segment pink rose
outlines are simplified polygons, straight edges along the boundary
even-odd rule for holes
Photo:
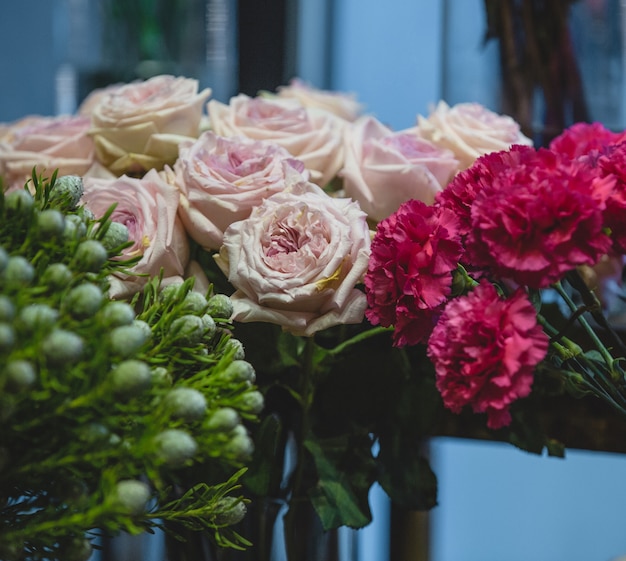
[[[188,238],[177,214],[179,195],[176,189],[164,181],[155,170],[151,170],[141,179],[124,176],[112,179],[85,178],[82,203],[98,217],[102,216],[113,204],[117,205],[111,216],[112,220],[126,226],[132,246],[123,251],[125,256],[142,255],[139,261],[131,270],[138,275],[145,274],[151,277],[159,274],[162,268],[164,278],[178,277],[182,279],[189,256]],[[112,279],[111,297],[125,297],[139,291],[150,278],[139,276],[121,276]]]
[[[221,136],[244,136],[252,139],[271,141],[283,147],[293,156],[303,161],[306,168],[311,172],[311,181],[323,187],[336,175],[343,163],[343,144],[342,137],[345,121],[326,111],[314,108],[306,108],[295,100],[274,98],[270,99],[260,97],[252,98],[241,94],[230,99],[229,106],[212,99],[208,105],[210,125],[215,133]]]
[[[204,105],[211,92],[209,88],[198,93],[198,80],[169,76],[157,76],[142,82],[135,82],[104,91],[91,110],[93,126],[90,132],[95,140],[97,159],[117,175],[124,173],[141,173],[149,169],[160,169],[166,164],[173,164],[178,154],[178,145],[182,140],[199,136]]]
[[[452,150],[460,162],[461,169],[467,168],[481,155],[496,151],[506,150],[514,144],[532,145],[532,141],[521,133],[519,124],[508,116],[495,113],[476,103],[461,103],[450,107],[444,101],[440,101],[433,112],[426,118],[418,116],[418,131],[421,136],[442,147]]]
[[[92,139],[87,135],[90,125],[89,117],[71,116],[50,117],[30,116],[7,126],[0,137],[0,173],[4,178],[6,188],[23,187],[35,167],[38,173],[44,173],[49,176],[58,168],[58,175],[84,175],[94,162],[94,145]]]
[[[285,189],[285,178],[288,168],[304,172],[304,164],[290,155],[284,148],[272,143],[252,140],[244,137],[222,138],[211,132],[206,132],[195,141],[181,142],[179,158],[174,166],[174,173],[170,173],[171,180],[181,191],[179,214],[190,236],[206,249],[219,249],[222,244],[224,230],[232,223],[248,217],[253,207],[257,206],[266,198]]]
[[[224,243],[216,261],[236,290],[232,298],[234,309],[233,319],[243,322],[263,321],[277,324],[297,335],[311,336],[316,332],[337,324],[358,323],[363,320],[366,303],[364,293],[356,288],[367,268],[370,246],[370,236],[365,215],[354,201],[330,197],[318,187],[295,176],[296,181],[284,191],[264,200],[260,206],[255,208],[249,218],[231,225],[224,234]]]
[[[418,199],[430,205],[434,202],[435,194],[445,187],[458,168],[459,163],[450,150],[440,148],[428,141],[418,137],[414,129],[395,133],[372,117],[363,117],[346,129],[345,164],[339,175],[343,177],[345,193],[360,203],[362,209],[375,221],[379,221],[387,217],[397,210],[402,203],[410,199]]]
[[[546,335],[538,324],[535,310],[523,289],[518,290],[508,300],[501,299],[493,285],[483,282],[467,295],[458,297],[448,303],[428,342],[428,354],[436,370],[436,385],[442,396],[444,405],[459,414],[464,406],[471,405],[474,412],[488,413],[487,426],[496,430],[511,423],[509,407],[515,400],[529,395],[534,377],[534,368],[546,355],[549,343]]]
[[[356,99],[355,95],[341,92],[337,92],[318,89],[297,78],[291,80],[288,86],[281,86],[277,88],[277,95],[281,98],[292,98],[298,100],[304,107],[314,107],[326,110],[348,121],[354,121],[358,118],[362,111],[362,106]]]

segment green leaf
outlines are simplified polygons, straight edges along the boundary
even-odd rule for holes
[[[346,436],[327,439],[307,439],[304,444],[313,457],[319,477],[317,485],[309,491],[309,496],[325,530],[346,526],[353,528],[361,528],[370,523],[372,519],[368,501],[369,490],[374,480],[374,463],[371,453],[371,441],[366,437],[352,439]]]

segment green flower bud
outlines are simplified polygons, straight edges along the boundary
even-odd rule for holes
[[[15,307],[9,297],[5,295],[0,295],[0,322],[7,321],[7,322],[12,321],[15,315]]]
[[[12,350],[16,340],[15,333],[13,328],[10,324],[2,322],[0,325],[0,352],[8,352]]]
[[[5,207],[9,216],[15,216],[19,215],[24,216],[29,216],[34,208],[34,199],[27,190],[22,189],[13,191],[5,195]]]
[[[55,238],[60,236],[64,233],[65,225],[65,217],[60,211],[53,209],[45,209],[38,214],[37,221],[37,227],[39,231],[39,235],[43,238]]]
[[[259,391],[253,390],[245,393],[239,396],[237,403],[243,411],[256,415],[262,411],[264,407],[264,397]]]
[[[84,283],[71,289],[66,296],[63,304],[65,309],[75,318],[85,318],[92,317],[101,307],[104,297],[102,292],[97,285],[90,283]]]
[[[33,280],[35,276],[35,270],[29,261],[22,256],[11,256],[8,260],[7,265],[0,275],[0,278],[4,280],[9,284],[18,285],[30,284]]]
[[[116,505],[120,506],[126,513],[136,516],[145,512],[146,506],[151,496],[151,492],[149,486],[142,481],[129,479],[131,480],[121,480],[116,484],[114,501]]]
[[[249,435],[242,432],[239,432],[233,436],[226,446],[226,450],[236,459],[240,461],[246,461],[250,459],[254,451],[254,445],[252,440]]]
[[[170,372],[164,367],[159,366],[152,369],[152,376],[153,384],[159,386],[164,386],[168,387],[173,384],[173,380]]]
[[[223,497],[216,505],[216,510],[217,512],[214,521],[215,524],[219,526],[230,526],[238,523],[243,519],[247,512],[247,508],[242,499],[233,497]]]
[[[21,309],[17,318],[17,326],[19,330],[28,333],[33,333],[38,330],[45,331],[49,331],[57,321],[59,317],[59,311],[46,304],[30,304]]]
[[[85,223],[83,218],[78,215],[72,214],[66,216],[65,227],[63,235],[68,239],[82,238],[86,236],[87,231],[87,227]]]
[[[195,455],[198,449],[197,444],[193,437],[183,430],[177,429],[167,429],[159,434],[155,439],[155,443],[158,457],[167,465],[171,467],[179,467],[183,465]]]
[[[213,412],[204,424],[205,428],[210,431],[221,432],[229,432],[239,425],[241,421],[240,417],[236,410],[230,407],[225,407]]]
[[[110,334],[111,348],[112,353],[122,357],[129,357],[136,354],[137,352],[150,338],[146,331],[137,325],[132,324],[130,325],[120,326],[113,329]]]
[[[233,360],[225,369],[216,376],[234,382],[247,382],[254,383],[256,380],[256,376],[254,368],[250,363],[244,360]]]
[[[204,332],[204,326],[201,318],[194,315],[185,315],[173,321],[170,327],[169,332],[180,345],[187,346],[193,346],[198,344],[201,342]]]
[[[79,245],[74,256],[74,262],[76,266],[80,271],[91,272],[99,272],[106,262],[108,258],[107,250],[105,248],[101,243],[96,240],[85,240],[79,244]]]
[[[242,360],[245,358],[245,354],[244,347],[241,341],[232,337],[226,341],[224,353],[226,354],[233,353],[233,360]]]
[[[49,200],[56,207],[65,210],[74,210],[78,204],[84,192],[83,181],[81,177],[73,175],[65,175],[57,178],[51,191]]]
[[[53,263],[48,266],[43,273],[42,278],[42,283],[56,289],[64,288],[72,281],[73,274],[69,267],[63,263]]]
[[[202,419],[206,413],[207,407],[207,401],[203,394],[196,389],[184,387],[178,387],[173,389],[164,397],[164,403],[167,409],[169,410],[173,417],[177,417],[189,422]]]
[[[128,303],[116,301],[108,301],[100,311],[100,315],[104,324],[109,327],[115,327],[129,325],[135,320],[135,312],[132,307]]]
[[[215,335],[217,329],[215,321],[212,316],[208,314],[205,314],[201,317],[204,329],[204,334],[205,338],[210,339]]]
[[[208,299],[208,308],[207,312],[214,318],[226,319],[230,319],[233,313],[233,307],[232,302],[229,296],[222,294],[216,294]]]
[[[7,384],[7,388],[12,391],[18,392],[30,388],[35,382],[37,378],[35,369],[29,361],[23,360],[12,360],[7,363],[4,369],[4,375],[6,376]]]
[[[204,312],[204,311],[207,306],[207,301],[205,297],[200,293],[192,290],[186,294],[183,303],[183,309],[198,313]]]
[[[72,332],[60,329],[55,329],[42,341],[41,349],[48,362],[55,365],[62,365],[65,363],[69,364],[77,362],[83,356],[84,348],[84,344],[82,338]]]
[[[122,362],[113,369],[110,374],[113,391],[119,394],[130,396],[136,395],[141,393],[151,386],[152,378],[152,374],[148,365],[144,362],[130,359]]]
[[[143,320],[135,319],[132,323],[133,326],[137,329],[141,330],[144,334],[147,340],[148,339],[152,337],[152,330],[149,324]]]
[[[117,222],[111,222],[106,232],[101,241],[105,248],[110,250],[119,247],[129,241],[129,232],[127,228],[124,224]]]
[[[181,282],[174,282],[167,285],[162,288],[159,293],[159,300],[162,302],[176,297],[178,292],[181,287],[183,283]]]

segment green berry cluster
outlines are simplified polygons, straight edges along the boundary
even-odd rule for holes
[[[110,213],[97,221],[79,205],[82,185],[79,177],[45,178],[34,176],[30,188],[0,195],[0,560],[85,560],[90,557],[93,537],[125,531],[136,534],[155,527],[167,529],[169,520],[192,530],[207,530],[220,546],[243,547],[247,541],[229,528],[245,515],[245,500],[237,494],[241,474],[252,453],[252,442],[243,423],[256,421],[264,401],[255,386],[254,368],[246,361],[242,345],[233,336],[230,301],[225,295],[193,292],[193,279],[161,289],[161,278],[150,279],[144,291],[128,303],[108,298],[108,277],[113,273],[126,271],[133,263],[120,258],[128,238],[123,225],[110,222]]]

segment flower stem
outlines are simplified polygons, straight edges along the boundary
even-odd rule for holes
[[[360,333],[349,339],[344,341],[328,351],[328,355],[334,356],[339,355],[348,348],[365,340],[383,333],[388,333],[393,331],[393,327],[376,327]]]

